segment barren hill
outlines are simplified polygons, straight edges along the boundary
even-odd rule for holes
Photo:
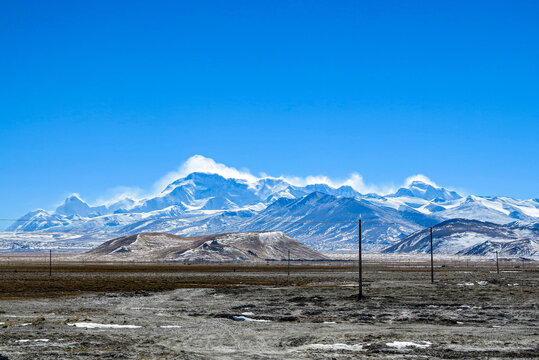
[[[84,254],[88,258],[98,260],[142,261],[209,262],[262,261],[269,259],[279,260],[287,258],[289,249],[291,258],[299,259],[322,260],[326,258],[320,253],[298,242],[279,231],[255,232],[229,233],[212,235],[185,237],[164,233],[141,233],[122,237],[110,240]]]

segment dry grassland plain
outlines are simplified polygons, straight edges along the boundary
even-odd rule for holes
[[[73,263],[55,257],[50,277],[47,259],[35,257],[2,259],[0,267],[0,359],[113,359],[278,359],[417,358],[421,359],[502,358],[539,358],[538,268],[532,263],[502,263],[500,275],[492,263],[460,262],[436,263],[434,284],[430,283],[430,267],[426,262],[391,262],[371,261],[364,264],[364,299],[357,299],[357,262],[292,262],[289,277],[286,263],[276,262],[253,264],[190,265],[182,264],[121,264]]]

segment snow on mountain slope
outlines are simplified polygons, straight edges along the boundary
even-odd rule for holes
[[[254,205],[263,201],[257,194],[257,190],[250,186],[245,180],[228,179],[216,174],[192,173],[186,177],[175,181],[167,186],[159,196],[147,200],[130,211],[135,212],[144,212],[158,210],[173,205],[180,206],[187,210],[220,210],[241,208],[250,205]]]
[[[502,255],[539,257],[539,229],[530,226],[504,225],[465,219],[452,219],[433,226],[433,252],[439,254],[491,255],[496,249]],[[430,253],[430,229],[424,229],[409,236],[383,250],[384,253]]]
[[[459,194],[431,184],[420,181],[413,181],[406,187],[398,189],[398,191],[393,194],[387,196],[390,197],[405,197],[418,198],[426,200],[435,200],[435,199],[444,201],[453,200],[461,198]]]
[[[493,197],[482,197],[470,195],[469,197],[463,198],[451,203],[438,205],[444,206],[445,210],[439,212],[439,215],[444,218],[461,218],[474,219],[482,221],[488,221],[503,224],[509,223],[518,220],[523,220],[527,222],[537,221],[537,217],[533,216],[539,209],[539,203],[533,200],[529,200],[518,202],[514,199]]]
[[[79,196],[75,195],[72,195],[66,199],[65,202],[56,209],[55,213],[59,215],[64,215],[68,216],[72,215],[76,215],[84,217],[88,217],[92,212],[91,207],[85,202],[81,200]]]
[[[56,208],[55,213],[57,215],[71,216],[88,217],[93,217],[111,213],[121,209],[130,209],[136,204],[132,199],[126,198],[120,200],[110,205],[90,206],[80,198],[77,194],[73,194],[66,199],[63,204]]]
[[[188,236],[241,231],[280,230],[313,247],[326,250],[357,248],[357,221],[361,215],[363,222],[363,237],[367,250],[376,250],[390,245],[416,231],[444,220],[455,218],[465,218],[504,224],[516,221],[523,223],[539,221],[539,203],[538,199],[520,200],[504,197],[482,197],[472,195],[464,198],[455,192],[437,186],[432,183],[415,180],[390,195],[371,194],[360,194],[350,186],[332,187],[326,184],[313,184],[305,186],[295,186],[280,178],[265,178],[254,180],[227,178],[217,174],[195,172],[171,182],[160,194],[136,202],[128,198],[121,199],[113,204],[92,206],[83,201],[78,195],[72,195],[52,213],[42,210],[30,212],[8,227],[7,231],[0,234],[0,240],[7,244],[13,237],[8,232],[17,233],[16,240],[20,247],[36,246],[35,237],[28,237],[28,244],[24,244],[24,233],[44,234],[44,242],[51,241],[47,234],[62,233],[73,238],[72,245],[79,250],[85,240],[93,243],[109,238],[144,232],[165,232]]]
[[[241,229],[248,230],[260,229],[261,230],[278,229],[317,249],[333,250],[338,249],[352,249],[357,247],[358,231],[357,220],[361,217],[365,225],[364,230],[365,246],[366,250],[379,248],[423,226],[417,224],[436,224],[437,220],[415,211],[400,211],[390,208],[382,208],[362,199],[338,197],[318,192],[314,192],[299,199],[279,199],[254,217]]]
[[[47,251],[51,250],[65,252],[80,252],[101,244],[106,237],[95,236],[95,234],[88,234],[64,232],[15,232],[7,231],[5,232],[0,232],[0,252],[20,252]]]
[[[504,242],[500,242],[488,240],[462,250],[457,253],[459,255],[492,255],[497,251],[502,256],[506,256],[515,257],[515,256],[527,258],[539,258],[539,242],[530,237],[526,238]]]
[[[418,197],[412,197],[408,195],[398,196],[391,195],[386,197],[376,197],[368,200],[381,206],[391,207],[395,209],[410,208],[427,215],[435,216],[441,220],[445,219],[460,218],[474,219],[482,221],[489,221],[502,224],[512,222],[516,220],[522,220],[526,222],[531,222],[539,220],[539,202],[535,200],[520,200],[504,197],[483,197],[471,195],[465,198],[460,198],[452,200],[444,200],[440,198],[436,198],[432,200],[428,200]]]

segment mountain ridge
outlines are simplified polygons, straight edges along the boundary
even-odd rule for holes
[[[539,223],[525,226],[516,224],[502,225],[491,222],[465,219],[451,219],[440,223],[432,227],[433,252],[439,254],[474,255],[490,255],[497,251],[503,256],[520,256],[539,257]],[[408,236],[383,250],[382,253],[409,253],[413,254],[430,253],[430,229],[423,229]]]
[[[72,195],[52,213],[41,210],[29,212],[0,234],[0,241],[7,246],[16,233],[17,241],[24,241],[24,233],[50,234],[57,233],[80,240],[81,244],[73,243],[78,249],[86,241],[93,243],[107,238],[145,231],[169,232],[180,235],[199,235],[234,231],[281,230],[314,248],[321,250],[354,249],[357,245],[357,219],[363,218],[366,250],[381,250],[426,227],[454,218],[465,218],[504,224],[515,222],[532,223],[539,221],[539,202],[533,199],[521,200],[498,196],[484,197],[472,195],[463,197],[458,193],[430,183],[416,180],[388,195],[373,194],[361,194],[349,186],[332,187],[326,184],[313,184],[305,186],[292,185],[283,179],[265,178],[253,181],[223,177],[217,174],[194,172],[171,182],[157,195],[136,201],[127,197],[108,205],[89,206],[79,195]]]

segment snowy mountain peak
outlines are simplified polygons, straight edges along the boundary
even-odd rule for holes
[[[232,182],[236,183],[242,180],[240,180],[225,178],[218,174],[204,173],[198,172],[194,172],[182,178],[180,178],[169,184],[161,193],[168,193],[175,190],[176,188],[189,186],[194,187],[211,187],[220,186],[223,184]]]
[[[57,214],[69,216],[74,215],[83,216],[83,217],[87,216],[91,213],[91,209],[89,205],[85,202],[77,195],[73,194],[66,199],[63,204],[58,207],[55,212]]]
[[[406,187],[400,188],[393,194],[388,196],[393,197],[414,197],[419,198],[430,201],[435,200],[441,200],[445,201],[454,200],[461,198],[459,194],[453,191],[450,191],[444,188],[433,185],[433,184],[417,180],[412,182]]]
[[[26,215],[23,217],[28,219],[36,217],[44,217],[49,216],[49,213],[46,211],[42,209],[37,209],[34,211],[32,211],[26,214]]]

